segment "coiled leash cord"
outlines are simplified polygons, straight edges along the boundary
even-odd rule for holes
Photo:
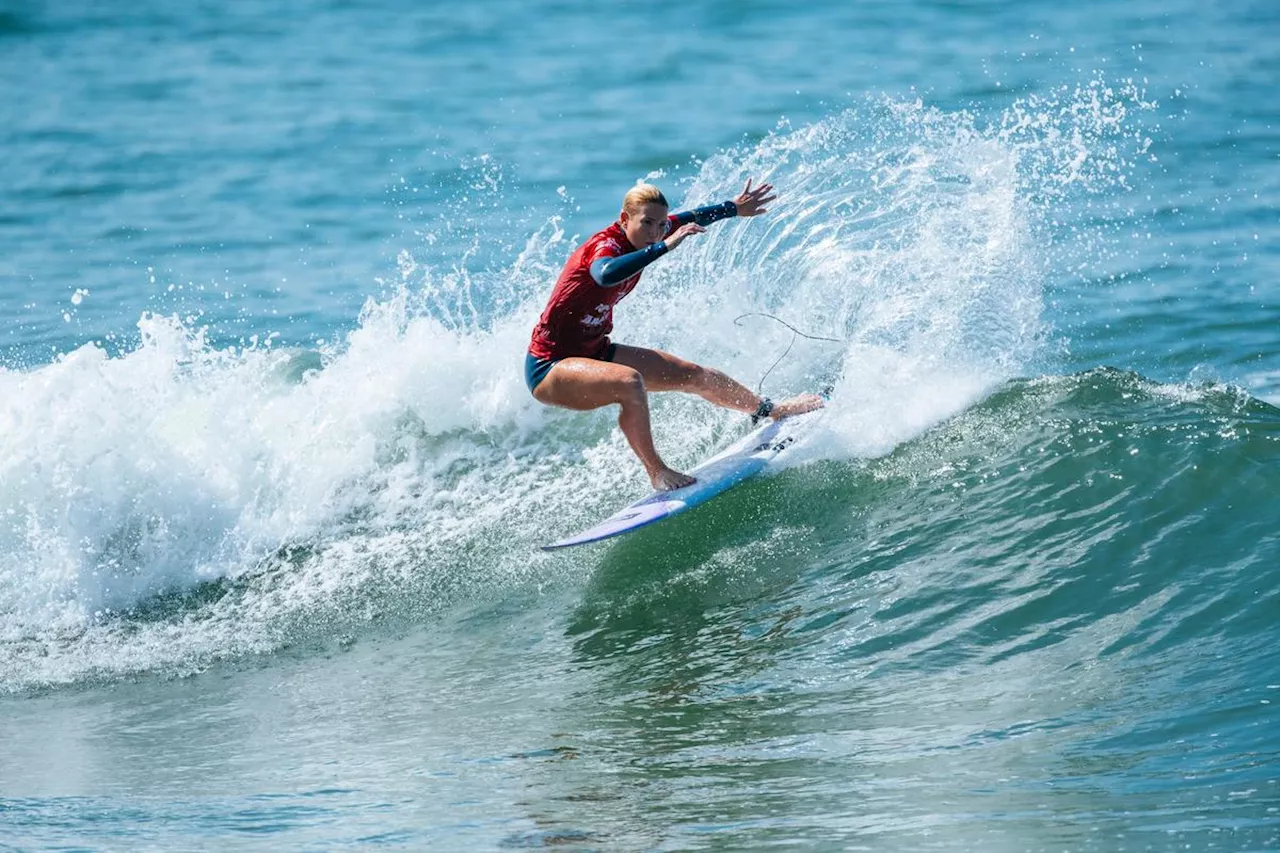
[[[782,362],[792,349],[798,337],[814,340],[845,344],[850,341],[805,333],[789,323],[774,315],[762,312],[748,312],[738,316],[733,321],[736,326],[742,326],[742,320],[749,317],[758,316],[772,320],[784,326],[793,332],[793,336],[786,349],[765,372],[761,377],[757,385],[757,395],[762,397],[762,402],[756,413],[752,417],[753,425],[769,415],[773,408],[773,402],[762,394],[763,383],[771,372]],[[829,387],[824,391],[824,396],[831,391]]]

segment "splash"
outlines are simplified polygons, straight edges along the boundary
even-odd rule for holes
[[[732,222],[713,238],[683,246],[636,297],[635,316],[664,318],[640,330],[660,346],[679,347],[696,359],[716,359],[742,378],[763,376],[780,353],[788,353],[770,393],[776,395],[834,382],[841,445],[823,452],[875,456],[968,405],[998,383],[1028,369],[1052,333],[1043,318],[1045,275],[1101,250],[1108,237],[1072,226],[1062,242],[1052,226],[1072,199],[1092,200],[1128,190],[1130,174],[1151,144],[1130,118],[1153,107],[1132,82],[1115,87],[1096,81],[1014,101],[1008,109],[985,121],[968,112],[947,112],[915,102],[875,101],[797,131],[784,124],[758,144],[721,153],[707,161],[686,188],[686,206],[732,196],[749,177],[772,182],[780,195],[767,222]],[[781,324],[754,322],[747,335],[724,320],[750,312],[770,312],[816,335],[843,340],[843,347],[797,339]]]
[[[434,264],[430,246],[400,255],[400,285],[390,298],[368,302],[346,339],[316,350],[218,349],[178,318],[143,317],[140,346],[116,358],[90,345],[33,371],[0,371],[0,678],[7,690],[150,670],[188,672],[216,660],[357,633],[374,621],[421,618],[460,594],[586,569],[529,556],[553,526],[586,522],[647,488],[608,411],[572,413],[537,406],[525,390],[519,368],[529,331],[571,243],[556,219],[526,237],[513,262],[491,270]],[[789,349],[763,391],[773,396],[833,384],[833,435],[815,453],[831,458],[883,455],[1026,369],[1044,340],[1043,271],[1053,255],[1040,227],[1046,210],[1074,191],[1101,193],[1124,184],[1129,138],[1123,108],[1136,94],[1086,86],[1080,91],[1020,102],[993,121],[901,102],[873,102],[798,130],[784,124],[758,143],[717,154],[680,186],[686,207],[733,196],[748,176],[776,184],[780,199],[767,218],[722,223],[655,266],[619,312],[615,339],[668,349],[727,371],[752,385]],[[655,439],[673,464],[688,466],[742,429],[741,418],[683,396],[655,400]],[[764,311],[838,343],[797,340],[781,325],[736,317]]]

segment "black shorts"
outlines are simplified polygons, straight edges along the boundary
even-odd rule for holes
[[[526,382],[531,393],[546,376],[554,365],[562,359],[544,358],[537,358],[531,353],[526,353],[525,365],[524,369]],[[600,360],[612,362],[615,356],[617,344],[609,343],[604,351]]]

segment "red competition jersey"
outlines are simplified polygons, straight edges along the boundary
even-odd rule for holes
[[[597,358],[602,356],[609,343],[608,336],[613,327],[613,306],[632,291],[640,280],[641,272],[637,272],[616,285],[604,286],[596,283],[590,272],[591,265],[598,259],[616,257],[636,251],[619,223],[615,223],[604,230],[595,234],[573,252],[559,277],[538,323],[533,331],[529,352],[538,359],[559,359],[574,356]],[[668,234],[678,221],[674,215],[668,218]]]

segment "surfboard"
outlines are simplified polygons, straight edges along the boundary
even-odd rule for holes
[[[542,546],[542,550],[548,551],[597,542],[637,530],[686,511],[706,502],[762,471],[779,455],[792,446],[818,423],[825,410],[820,410],[766,422],[718,454],[694,467],[688,473],[696,478],[696,483],[679,489],[654,493],[627,506],[600,522],[567,538]]]

